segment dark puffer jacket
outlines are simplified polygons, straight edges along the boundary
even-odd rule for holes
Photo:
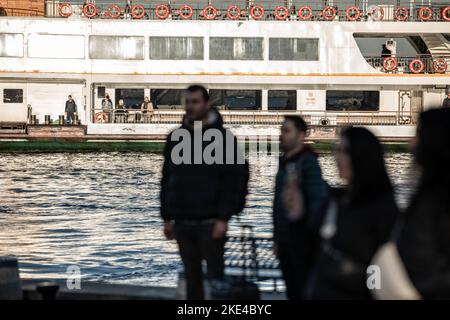
[[[450,299],[450,217],[448,193],[440,190],[428,190],[428,192],[419,198],[415,199],[405,215],[405,222],[400,236],[398,242],[399,253],[413,283],[417,289],[425,299]]]
[[[164,152],[164,162],[162,175],[160,200],[161,204],[161,215],[164,220],[192,220],[219,219],[227,221],[234,215],[239,213],[244,208],[249,176],[249,169],[246,161],[238,163],[238,152],[242,155],[242,151],[238,147],[236,138],[227,130],[223,126],[223,121],[219,112],[215,109],[211,109],[208,116],[209,120],[201,129],[202,136],[208,129],[211,134],[218,133],[222,138],[223,143],[217,142],[218,148],[223,152],[223,164],[206,164],[202,156],[201,164],[195,164],[194,159],[196,144],[194,131],[185,118],[183,121],[183,125],[168,135]],[[200,140],[202,153],[208,153],[214,142],[214,137],[213,142]],[[177,160],[172,156],[172,152],[176,155],[185,155],[188,163],[177,164]],[[190,156],[180,152],[182,142],[188,143],[185,151],[190,149]],[[175,142],[171,140],[178,135],[184,136]],[[233,158],[232,164],[228,164],[227,158]]]

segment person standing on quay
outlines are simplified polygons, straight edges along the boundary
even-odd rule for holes
[[[417,189],[405,214],[398,242],[398,250],[411,281],[423,299],[450,299],[450,165],[450,108],[434,109],[424,112],[420,116],[417,129],[417,137],[412,143],[415,162],[420,170],[420,176]]]
[[[321,246],[308,286],[307,299],[370,299],[371,295],[366,283],[367,270],[375,253],[381,245],[388,241],[398,215],[398,210],[395,202],[393,189],[386,170],[383,154],[383,149],[378,139],[367,129],[360,127],[351,127],[342,131],[339,142],[336,147],[335,157],[340,177],[344,180],[346,186],[342,188],[332,188],[328,206],[320,228]]]
[[[202,261],[206,259],[208,280],[220,280],[224,273],[224,248],[229,219],[244,209],[249,174],[248,167],[242,153],[238,148],[236,138],[223,127],[223,121],[219,112],[210,106],[208,90],[201,86],[193,85],[185,90],[185,115],[182,122],[182,126],[168,135],[164,152],[164,161],[162,173],[160,198],[161,204],[161,215],[164,221],[164,233],[167,239],[176,239],[184,266],[187,288],[187,299],[204,299]],[[211,162],[204,156],[215,141],[204,141],[203,136],[214,132],[222,137],[222,143],[218,143],[216,155],[222,153],[221,160]],[[232,144],[225,143],[226,136],[231,137]]]
[[[75,121],[75,117],[77,113],[77,106],[74,100],[73,99],[72,95],[70,95],[69,94],[68,99],[65,104],[65,116],[67,120],[67,123],[72,124],[76,124]]]
[[[313,262],[316,245],[315,226],[320,220],[320,212],[327,199],[327,183],[323,180],[316,153],[304,143],[307,131],[307,126],[304,120],[299,116],[286,116],[281,129],[280,144],[284,153],[280,159],[278,172],[276,176],[275,196],[273,210],[275,252],[278,257],[286,286],[288,298],[295,300],[303,298],[303,293],[308,275]]]

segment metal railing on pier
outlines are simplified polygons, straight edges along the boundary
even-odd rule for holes
[[[409,112],[367,111],[287,111],[234,111],[220,110],[225,124],[234,125],[268,125],[279,126],[283,121],[285,115],[292,114],[297,114],[303,116],[306,122],[311,125],[320,126],[338,126],[361,125],[410,125],[415,124],[414,116]],[[134,110],[103,112],[101,109],[92,110],[92,122],[102,124],[177,124],[181,123],[184,112],[180,110],[164,110],[158,109],[151,113],[143,113],[138,110]]]
[[[403,0],[394,2],[383,0],[333,0],[312,2],[289,0],[276,2],[267,0],[255,1],[230,0],[212,1],[202,1],[196,0],[187,2],[177,1],[159,1],[149,0],[138,2],[125,1],[121,2],[108,0],[94,2],[72,1],[64,2],[53,0],[47,0],[46,5],[46,16],[51,17],[67,17],[76,16],[100,19],[139,19],[162,20],[282,20],[315,21],[397,21],[401,22],[408,21],[450,21],[450,2],[438,1],[409,1]]]

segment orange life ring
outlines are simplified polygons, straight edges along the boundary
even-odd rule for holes
[[[397,61],[397,59],[393,57],[386,57],[383,61],[383,67],[387,72],[392,71],[396,69],[398,64]]]
[[[143,18],[145,14],[145,10],[144,6],[140,4],[135,4],[137,5],[132,6],[130,12],[133,18],[137,19],[141,19]]]
[[[120,17],[122,9],[117,5],[112,4],[114,5],[109,6],[107,13],[110,18],[116,19]]]
[[[444,73],[447,71],[448,65],[445,59],[441,58],[439,58],[433,61],[433,70],[438,73]]]
[[[443,9],[441,15],[442,13],[442,19],[446,21],[450,21],[450,6],[448,6]]]
[[[95,114],[94,118],[94,122],[97,123],[108,123],[108,121],[109,115],[104,112],[99,112]]]
[[[265,12],[263,7],[259,5],[254,5],[256,6],[252,6],[251,10],[250,8],[250,13],[251,17],[255,20],[261,20],[264,16],[264,12]]]
[[[289,10],[287,7],[283,6],[279,6],[275,8],[274,14],[277,20],[284,20],[288,19],[289,15]]]
[[[97,15],[97,8],[94,3],[88,3],[84,5],[82,11],[83,15],[88,18],[92,18]]]
[[[415,74],[422,73],[425,67],[425,64],[419,59],[413,59],[409,64],[409,68],[411,72]]]
[[[191,6],[187,5],[183,5],[179,10],[179,16],[183,19],[187,20],[192,18],[193,14],[193,8]]]
[[[405,21],[407,20],[409,16],[409,12],[407,8],[403,7],[398,7],[394,12],[394,17],[396,21]]]
[[[337,14],[337,11],[335,7],[330,6],[326,6],[322,11],[322,15],[325,20],[329,21],[334,20]]]
[[[155,14],[158,18],[162,20],[167,19],[170,13],[170,9],[168,5],[164,4],[158,4],[155,8]]]
[[[347,8],[345,13],[348,21],[355,21],[359,19],[361,15],[361,13],[360,9],[356,6],[351,6]]]
[[[216,18],[217,14],[217,10],[214,6],[210,5],[207,6],[203,8],[205,9],[202,10],[203,16],[206,20],[213,20]]]
[[[71,4],[67,3],[61,3],[59,6],[59,12],[60,16],[64,17],[68,17],[72,15],[73,11]]]
[[[304,20],[310,20],[313,15],[313,12],[310,6],[303,6],[301,7],[300,7],[297,14],[299,19]]]
[[[241,13],[241,9],[236,5],[231,5],[227,10],[227,17],[231,20],[236,20],[240,18]]]
[[[431,8],[429,7],[420,7],[418,11],[418,15],[421,21],[427,21],[431,19],[432,17],[433,12]]]

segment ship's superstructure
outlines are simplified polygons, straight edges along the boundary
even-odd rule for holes
[[[373,129],[381,138],[403,139],[413,135],[417,113],[424,109],[440,106],[450,85],[450,3],[422,1],[393,2],[373,1],[326,1],[311,5],[304,2],[287,1],[282,3],[222,2],[216,6],[211,3],[128,3],[124,5],[101,3],[73,3],[47,2],[46,17],[0,17],[0,122],[4,128],[23,128],[27,125],[57,121],[64,112],[64,102],[70,93],[77,103],[80,123],[87,126],[87,133],[98,136],[164,135],[180,122],[182,114],[182,89],[192,83],[205,84],[210,91],[213,104],[222,110],[226,124],[239,135],[269,135],[278,133],[278,126],[284,114],[299,113],[316,129],[317,138],[345,125],[365,125]],[[143,113],[139,108],[146,95],[156,109],[151,115]],[[113,110],[104,110],[102,100],[107,94],[113,101]],[[127,108],[126,113],[115,113],[119,100],[123,100]],[[382,44],[386,45],[387,51],[382,53]]]

